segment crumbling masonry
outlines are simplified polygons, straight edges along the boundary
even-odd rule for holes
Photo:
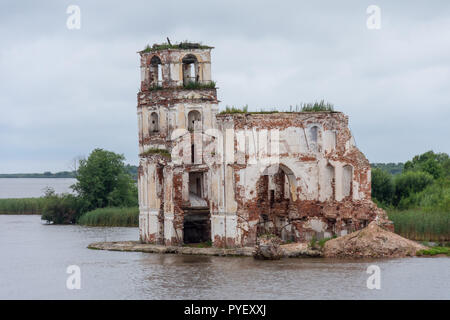
[[[211,79],[211,47],[185,43],[181,45],[154,46],[141,52],[141,87],[138,97],[139,140],[140,162],[138,180],[140,213],[139,220],[141,242],[171,245],[211,241],[217,247],[253,246],[260,234],[275,233],[284,240],[303,241],[346,234],[366,226],[371,220],[386,219],[386,214],[371,201],[370,165],[367,159],[357,148],[348,126],[348,117],[339,112],[241,113],[219,114],[216,88]]]

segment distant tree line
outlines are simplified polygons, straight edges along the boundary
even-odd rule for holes
[[[391,174],[391,175],[395,175],[399,174],[403,172],[404,164],[402,163],[374,163],[370,164],[372,169],[378,168],[376,169],[381,169]]]
[[[76,178],[76,171],[62,171],[54,173],[50,172],[51,171],[47,171],[43,173],[24,173],[4,174],[0,174],[0,178]],[[125,170],[131,175],[134,180],[137,180],[137,173],[138,167],[133,165],[127,164],[125,166]]]

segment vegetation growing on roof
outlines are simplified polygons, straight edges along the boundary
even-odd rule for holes
[[[143,52],[151,52],[160,50],[173,49],[212,49],[213,47],[200,44],[202,43],[197,43],[186,41],[174,44],[165,43],[159,44],[154,44],[153,46],[147,45],[144,50],[140,51]]]
[[[214,81],[204,82],[206,83],[198,82],[191,81],[184,85],[183,84],[183,88],[186,89],[212,89],[216,88],[216,84]]]
[[[151,91],[161,90],[164,88],[160,85],[152,85],[154,86],[150,86],[149,89]]]
[[[226,109],[220,112],[219,114],[267,114],[278,113],[279,111],[274,108],[271,110],[265,110],[261,109],[260,111],[248,111],[248,105],[246,105],[242,107],[237,107],[231,106],[233,107],[226,106]]]
[[[324,112],[322,111],[333,112],[334,110],[334,105],[330,103],[323,100],[319,101],[321,102],[314,101],[316,102],[305,103],[301,104],[301,112]]]
[[[219,114],[234,114],[238,113],[249,114],[261,114],[284,113],[290,113],[313,112],[335,112],[333,104],[321,100],[320,102],[303,103],[294,107],[290,106],[288,111],[284,111],[279,108],[275,107],[269,110],[260,109],[260,111],[248,111],[248,104],[240,108],[238,107],[231,107],[227,106],[225,110],[224,110]]]
[[[142,155],[140,156],[146,156],[154,154],[157,154],[165,157],[170,159],[171,157],[171,156],[170,152],[164,149],[152,148],[149,149],[144,152],[140,154]]]
[[[226,109],[220,112],[219,114],[230,114],[243,113],[247,113],[248,111],[248,107],[246,106],[242,107],[242,108],[232,106],[234,107],[232,107],[226,106]]]
[[[216,82],[212,81],[202,83],[200,82],[193,82],[193,81],[186,84],[178,86],[172,87],[163,87],[161,84],[149,86],[147,90],[152,91],[164,90],[163,89],[167,90],[174,89],[172,90],[181,89],[193,90],[202,89],[215,89],[216,87]]]

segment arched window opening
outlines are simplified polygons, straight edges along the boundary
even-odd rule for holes
[[[150,116],[150,122],[149,129],[150,133],[159,132],[159,118],[157,113],[156,112],[152,112]]]
[[[312,152],[318,152],[319,150],[319,142],[318,144],[319,136],[319,127],[317,126],[312,126],[309,131],[310,133],[310,148]]]
[[[313,143],[317,143],[318,139],[318,131],[320,129],[316,126],[312,126],[310,130],[311,134],[311,140]]]
[[[162,84],[162,65],[161,61],[159,57],[155,55],[151,58],[150,63],[150,82],[152,86],[161,86]]]
[[[196,127],[199,128],[201,128],[201,116],[200,112],[196,110],[193,110],[188,113],[188,130],[190,131],[194,131]]]
[[[350,196],[352,192],[353,169],[351,165],[345,165],[343,168],[343,173],[342,186],[343,196],[346,197]]]
[[[182,59],[183,81],[183,85],[187,85],[190,83],[198,83],[200,79],[199,80],[198,65],[198,61],[196,57],[192,54],[188,54]]]

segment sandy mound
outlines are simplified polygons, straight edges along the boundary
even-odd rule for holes
[[[374,257],[396,257],[415,256],[418,250],[426,249],[428,248],[415,242],[402,237],[396,234],[386,230],[377,225],[374,220],[365,228],[352,233],[326,242],[324,248],[324,257],[349,257],[353,258]]]

